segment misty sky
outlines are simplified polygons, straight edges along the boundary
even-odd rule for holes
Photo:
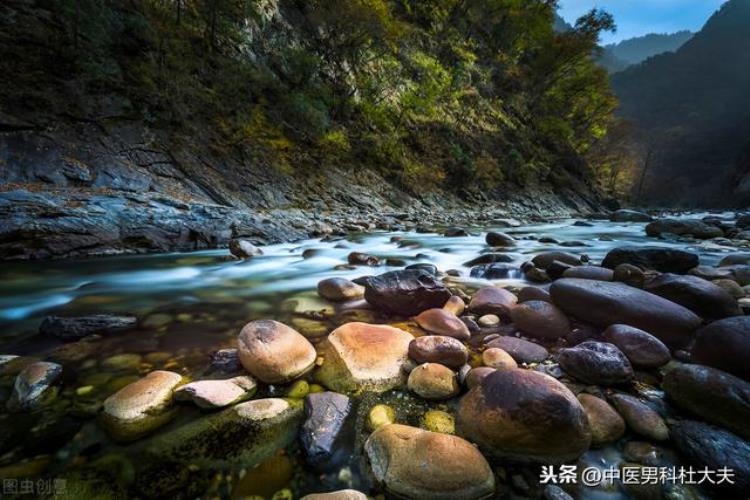
[[[602,8],[614,15],[618,30],[615,34],[608,33],[604,35],[602,40],[605,44],[651,33],[669,33],[686,29],[693,31],[698,31],[713,13],[723,4],[726,0],[560,0],[560,15],[572,25],[578,17],[594,7]]]

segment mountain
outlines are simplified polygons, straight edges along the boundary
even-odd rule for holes
[[[686,30],[670,34],[650,34],[625,40],[615,44],[606,45],[603,49],[602,63],[611,72],[620,71],[631,65],[639,64],[649,58],[659,54],[676,51],[689,40],[693,37],[693,33]]]
[[[728,203],[728,183],[737,178],[738,160],[750,134],[750,32],[750,0],[730,0],[710,18],[703,29],[675,52],[658,55],[611,77],[613,88],[620,101],[619,115],[635,124],[640,136],[639,141],[650,159],[644,186],[645,199],[652,202],[671,203],[685,202],[692,205]]]

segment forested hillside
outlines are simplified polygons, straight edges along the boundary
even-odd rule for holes
[[[640,142],[644,151],[645,178],[643,184],[643,202],[700,206],[726,204],[733,201],[729,195],[737,184],[736,170],[744,147],[750,135],[750,92],[750,0],[730,0],[708,22],[703,29],[676,52],[661,55],[613,76],[613,86],[621,102],[620,115],[633,122],[640,133]]]
[[[443,0],[431,2],[404,0],[241,0],[115,1],[73,0],[27,2],[10,0],[0,4],[0,68],[8,84],[0,96],[3,130],[15,133],[44,131],[48,138],[67,125],[94,125],[102,133],[124,125],[146,129],[146,149],[149,136],[187,148],[210,149],[214,164],[196,169],[219,172],[210,182],[221,184],[226,156],[241,157],[240,164],[261,165],[283,176],[307,175],[335,166],[351,169],[371,168],[396,185],[410,191],[436,189],[482,191],[541,183],[569,186],[581,179],[592,186],[598,165],[587,153],[606,132],[615,104],[604,72],[592,63],[590,55],[601,29],[611,29],[612,19],[597,11],[583,18],[571,32],[553,32],[554,2],[538,0]],[[19,184],[43,181],[24,160],[12,155],[5,159],[4,180]],[[81,152],[66,151],[58,155],[86,164]],[[108,187],[90,164],[93,185]]]
[[[668,34],[650,34],[625,40],[615,44],[610,44],[603,47],[603,53],[599,61],[611,72],[620,71],[632,65],[638,64],[655,55],[676,51],[693,36],[692,32],[686,30]]]

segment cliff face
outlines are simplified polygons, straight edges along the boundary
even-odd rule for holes
[[[0,70],[15,75],[0,102],[0,258],[61,258],[129,252],[183,250],[224,246],[232,236],[247,236],[261,243],[288,240],[340,231],[409,225],[409,220],[430,223],[466,223],[507,214],[522,216],[557,216],[596,209],[602,201],[573,151],[551,146],[521,114],[504,107],[501,127],[485,121],[502,109],[491,110],[459,128],[447,128],[456,110],[445,108],[428,121],[415,110],[399,131],[361,122],[361,108],[342,118],[328,108],[324,128],[314,137],[307,121],[311,112],[304,102],[302,112],[277,112],[278,89],[239,97],[253,102],[251,108],[222,94],[220,112],[212,113],[209,96],[219,92],[217,81],[204,81],[213,71],[226,71],[227,60],[248,61],[282,81],[289,76],[290,59],[284,48],[310,46],[322,31],[305,32],[305,13],[292,2],[259,2],[241,27],[242,38],[232,42],[231,59],[212,59],[201,81],[169,88],[169,74],[152,88],[138,80],[152,70],[144,65],[166,48],[127,27],[131,16],[154,21],[154,15],[128,3],[113,2],[101,19],[122,28],[117,38],[94,51],[95,31],[83,31],[74,55],[59,51],[58,40],[70,36],[70,23],[45,2],[9,1],[0,6]],[[523,180],[506,178],[533,158],[535,175],[523,174]],[[94,78],[78,67],[85,50],[96,64]],[[187,87],[193,94],[185,96],[178,106],[167,97]],[[172,79],[191,74],[193,69],[173,68]],[[258,85],[254,72],[237,88]],[[225,126],[234,109],[245,120],[235,122]],[[334,69],[322,63],[317,79]],[[373,144],[372,140],[385,138],[386,131],[397,138]],[[391,158],[378,157],[376,153],[393,149]],[[10,57],[24,51],[28,55],[23,61]],[[481,174],[489,159],[492,175]],[[158,60],[156,75],[168,71]],[[560,161],[559,170],[549,164]]]

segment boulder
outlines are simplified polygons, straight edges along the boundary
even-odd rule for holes
[[[545,270],[557,262],[571,266],[578,266],[583,264],[581,257],[567,252],[551,251],[547,252],[543,252],[535,256],[531,261],[535,267]]]
[[[64,341],[72,341],[81,339],[90,335],[104,335],[124,331],[136,327],[137,323],[136,317],[132,316],[96,315],[73,317],[66,317],[48,316],[42,322],[39,328],[39,334],[55,337]]]
[[[552,377],[535,371],[518,369],[497,370],[483,378],[479,385],[470,390],[460,401],[457,414],[458,431],[468,439],[476,443],[487,455],[503,460],[522,463],[558,464],[575,460],[589,448],[591,436],[585,411],[572,392]]]
[[[468,360],[468,350],[460,341],[454,338],[445,336],[430,335],[416,338],[410,342],[408,351],[410,357],[418,363],[439,363],[453,369],[457,369],[464,365]]]
[[[624,435],[626,429],[625,422],[615,409],[610,406],[606,401],[590,394],[581,393],[577,397],[584,409],[586,413],[591,433],[591,441],[593,445],[602,445],[616,441]]]
[[[371,434],[365,443],[364,450],[376,481],[384,485],[387,492],[396,497],[405,498],[428,498],[438,500],[464,500],[485,498],[494,494],[495,484],[494,475],[488,463],[479,451],[468,442],[457,436],[432,432],[413,427],[396,424],[391,424],[380,428]]]
[[[710,366],[750,381],[750,320],[749,316],[739,316],[716,321],[701,329],[697,332],[692,350],[692,360],[697,363]]]
[[[223,380],[205,380],[188,383],[180,387],[174,392],[174,396],[177,401],[191,401],[201,408],[206,409],[213,409],[225,407],[251,398],[257,389],[257,385],[254,379],[248,376],[239,376],[234,378]]]
[[[701,319],[688,309],[663,298],[633,287],[620,283],[564,278],[553,283],[550,288],[551,295],[555,304],[565,312],[593,325],[604,327],[614,324],[627,324],[648,331],[670,346],[680,346],[687,343],[693,331],[700,327]]]
[[[219,412],[206,415],[153,438],[148,444],[144,453],[145,459],[160,463],[176,463],[207,468],[227,468],[234,467],[251,468],[269,459],[281,448],[285,448],[293,442],[297,435],[302,418],[302,408],[283,399],[269,398],[244,402]]]
[[[663,419],[657,412],[635,397],[625,394],[617,393],[610,396],[610,400],[632,431],[651,440],[662,441],[669,439],[669,431]]]
[[[627,209],[620,209],[613,212],[612,213],[609,218],[611,222],[650,222],[654,219],[651,216],[645,213],[633,210]]]
[[[505,233],[499,232],[494,232],[492,231],[487,233],[485,240],[487,244],[492,247],[510,247],[515,246],[515,239],[511,236]]]
[[[535,286],[528,286],[523,288],[519,291],[517,299],[519,303],[527,302],[532,300],[536,301],[539,300],[549,302],[551,302],[551,298],[549,292],[542,288]]]
[[[307,394],[304,404],[305,419],[300,432],[300,440],[307,463],[315,469],[324,470],[329,470],[347,462],[353,450],[354,434],[354,425],[351,400],[347,396],[333,392]]]
[[[359,252],[352,252],[348,255],[347,260],[350,265],[357,265],[376,266],[380,265],[380,260],[378,257],[363,253]]]
[[[324,298],[335,302],[339,302],[358,299],[364,297],[364,287],[344,278],[329,278],[319,282],[317,286],[318,294]]]
[[[613,281],[614,277],[614,271],[605,267],[593,266],[575,266],[567,269],[563,272],[562,277],[571,278],[576,278],[603,281]]]
[[[464,300],[460,297],[455,295],[450,297],[448,301],[443,305],[443,309],[459,317],[464,311],[466,306]]]
[[[409,343],[415,338],[410,334],[400,329],[384,325],[375,325],[354,322],[342,325],[331,333],[320,345],[319,351],[324,363],[317,368],[314,375],[317,380],[332,391],[347,393],[363,389],[378,392],[383,392],[404,384],[406,378],[402,367],[408,360]]]
[[[695,219],[659,219],[648,224],[645,229],[648,236],[657,237],[666,234],[671,234],[681,236],[692,236],[697,239],[709,239],[724,236],[723,232],[720,228]]]
[[[117,441],[127,442],[136,440],[150,433],[170,421],[176,414],[173,407],[173,393],[178,386],[183,383],[183,377],[177,373],[166,371],[153,371],[144,377],[124,387],[104,401],[100,420],[102,425],[111,437]]]
[[[518,273],[518,267],[512,264],[497,263],[495,264],[490,264],[473,267],[470,271],[470,277],[479,279],[492,280],[497,280],[508,279],[514,276]]]
[[[486,366],[480,366],[482,367],[471,368],[467,374],[465,380],[465,384],[470,390],[477,386],[480,385],[482,380],[487,376],[495,371],[497,369]]]
[[[697,254],[673,248],[653,246],[625,246],[615,248],[608,253],[602,263],[603,267],[613,269],[622,264],[629,264],[644,269],[649,269],[667,273],[685,274],[691,269],[699,265],[699,258]]]
[[[231,254],[235,257],[241,259],[248,259],[263,254],[262,250],[254,245],[249,241],[239,238],[231,239],[228,245]]]
[[[750,253],[734,253],[736,254],[731,254],[724,257],[719,261],[719,267],[729,266],[736,265],[750,265]]]
[[[662,387],[670,402],[676,407],[696,415],[707,422],[721,426],[746,439],[750,439],[750,383],[732,375],[707,366],[683,364],[671,368],[665,373],[662,383]]]
[[[239,335],[238,346],[240,361],[244,368],[258,379],[268,384],[274,384],[285,383],[295,379],[312,369],[316,358],[316,353],[315,349],[306,338],[292,328],[273,320],[256,320],[245,325]]]
[[[570,324],[566,315],[554,305],[545,301],[536,301],[532,300],[520,304],[512,308],[510,312],[511,318],[518,329],[526,335],[542,339],[553,340],[566,336],[570,331]]]
[[[443,336],[452,337],[461,340],[468,340],[471,336],[468,328],[456,315],[446,309],[438,308],[433,308],[424,311],[416,316],[415,320],[420,327],[430,333]]]
[[[498,348],[487,348],[482,354],[482,361],[484,366],[496,369],[512,369],[518,367],[517,363],[510,354],[503,350]]]
[[[558,361],[563,371],[577,379],[590,384],[601,385],[615,385],[629,382],[634,376],[632,367],[626,356],[613,344],[595,341],[586,341],[574,347],[563,349],[558,353]]]
[[[409,389],[423,399],[434,400],[439,400],[448,399],[457,395],[460,391],[460,387],[455,373],[451,370],[443,365],[435,363],[425,363],[418,366],[411,371],[409,375],[407,384]]]
[[[59,378],[63,371],[63,367],[57,363],[38,361],[25,366],[16,377],[14,384],[12,397],[8,403],[8,409],[15,410],[27,411],[32,410],[41,404],[52,386]]]
[[[549,357],[549,352],[542,346],[526,340],[511,336],[502,336],[493,340],[487,344],[487,348],[500,348],[510,354],[517,363],[522,364],[540,363]]]
[[[368,277],[363,280],[365,291],[365,299],[375,308],[391,313],[406,316],[416,315],[428,309],[442,307],[451,296],[451,292],[437,279],[429,273],[423,270],[403,270],[389,272],[378,276]]]
[[[469,305],[469,311],[477,315],[495,314],[501,317],[508,317],[511,309],[517,304],[517,297],[510,292],[502,288],[496,287],[484,287],[479,290],[473,295]]]
[[[462,264],[467,267],[473,267],[478,265],[482,265],[499,263],[503,263],[508,264],[513,263],[514,259],[512,255],[504,253],[499,253],[493,252],[491,253],[484,253],[473,259]]]
[[[742,314],[736,299],[725,290],[711,282],[695,276],[684,276],[672,274],[662,274],[645,284],[645,290],[649,292],[681,305],[691,310],[703,318],[712,319],[718,319]]]
[[[607,342],[616,346],[622,351],[634,367],[648,369],[657,368],[669,362],[671,358],[669,349],[657,338],[642,330],[626,325],[618,324],[609,326],[602,334],[602,339]]]

